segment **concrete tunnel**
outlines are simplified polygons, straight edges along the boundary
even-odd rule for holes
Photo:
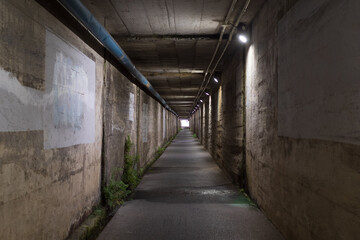
[[[360,1],[353,0],[53,0],[0,0],[0,240],[39,239],[152,239],[333,240],[356,240],[360,234]]]

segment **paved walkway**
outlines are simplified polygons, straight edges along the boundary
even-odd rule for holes
[[[208,153],[192,135],[190,130],[186,129],[181,131],[173,142],[145,176],[137,189],[134,200],[126,202],[117,212],[97,239],[104,240],[118,239],[127,240],[144,240],[151,239],[158,240],[189,239],[200,239],[209,240],[213,239],[270,240],[283,239],[279,233],[257,208],[250,205],[240,193],[238,188],[227,179]]]

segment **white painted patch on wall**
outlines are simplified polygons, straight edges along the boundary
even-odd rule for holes
[[[163,122],[163,139],[167,138],[166,137],[166,111],[163,107],[163,120],[162,118]]]
[[[134,121],[134,108],[135,104],[134,95],[133,93],[130,93],[129,100],[129,119],[130,121]]]
[[[44,107],[44,148],[58,148],[81,144],[91,143],[95,141],[95,62],[71,45],[65,42],[52,33],[47,30],[46,35],[45,81],[46,85],[46,101]]]
[[[17,78],[10,73],[1,68],[0,69],[0,132],[12,132],[21,131],[42,130],[43,128],[42,116],[43,100],[43,92],[38,90],[21,85]]]
[[[148,104],[145,104],[144,102],[142,109],[142,121],[141,125],[142,141],[144,143],[148,141],[148,134],[149,116],[149,109]]]
[[[211,139],[212,124],[211,120],[212,122],[212,105],[211,96],[209,96],[209,108],[208,112],[209,110],[208,125],[208,137],[209,145],[207,146],[211,147],[210,141]]]
[[[217,111],[216,120],[220,120],[219,121],[222,119],[222,113],[221,115],[222,111],[222,86],[220,86],[218,90],[218,96]],[[199,120],[201,117],[201,109],[199,112]]]
[[[279,31],[278,86],[278,135],[296,138],[315,139],[322,139],[349,143],[360,144],[360,123],[359,119],[360,113],[360,70],[359,66],[360,60],[360,32],[358,26],[360,22],[360,1],[336,1],[320,0],[310,4],[305,1],[299,1],[293,8],[281,21],[278,27]]]
[[[0,132],[6,132],[40,130],[44,130],[44,148],[60,148],[80,144],[91,143],[95,141],[95,62],[89,58],[72,46],[66,43],[51,32],[47,31],[46,36],[45,79],[45,92],[22,86],[16,78],[4,70],[0,68]]]

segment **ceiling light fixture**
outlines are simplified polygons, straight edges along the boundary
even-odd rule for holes
[[[217,78],[214,77],[214,80],[217,84],[219,82]]]
[[[237,32],[238,32],[237,36],[240,42],[244,44],[248,43],[250,38],[249,31],[248,27],[245,25],[243,24],[239,26]]]
[[[201,98],[200,100],[201,104],[203,101]]]
[[[207,92],[204,93],[208,96],[211,95]]]

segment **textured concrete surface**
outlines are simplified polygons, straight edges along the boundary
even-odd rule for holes
[[[161,157],[144,177],[135,194],[134,198],[122,206],[100,235],[98,239],[181,239],[268,239],[274,240],[283,238],[272,225],[257,208],[249,205],[249,203],[236,186],[231,184],[206,151],[192,135],[191,131],[186,129],[181,132]]]
[[[244,108],[244,83],[245,79],[244,70],[244,49],[240,48],[233,53],[233,58],[227,62],[220,79],[218,89],[214,88],[210,96],[203,96],[204,103],[201,108],[190,118],[192,131],[197,134],[201,143],[209,152],[218,165],[223,168],[232,180],[241,186],[245,186],[245,178],[244,174],[245,162],[244,133],[245,123],[243,114]]]
[[[104,181],[108,182],[114,169],[123,167],[125,138],[129,135],[132,142],[131,155],[138,155],[140,168],[144,166],[153,159],[157,149],[174,136],[177,130],[177,120],[175,116],[167,111],[164,111],[162,105],[142,91],[128,80],[114,67],[106,62],[106,84],[104,94],[105,101],[104,110]]]
[[[244,178],[252,197],[267,216],[287,239],[358,239],[360,234],[360,168],[359,161],[360,149],[357,143],[358,133],[357,124],[349,124],[357,117],[348,117],[358,113],[358,102],[351,100],[359,94],[357,90],[359,69],[352,66],[358,62],[359,56],[355,51],[358,47],[359,33],[352,29],[360,24],[358,10],[360,6],[358,1],[323,0],[319,1],[295,0],[267,1],[252,23],[252,40],[244,54],[234,52],[233,59],[227,62],[221,78],[219,91],[211,93],[211,107],[205,104],[211,111],[210,118],[210,151],[216,162],[231,175],[240,159],[241,147],[246,146],[244,158],[246,165],[246,173],[239,171],[239,177]],[[196,132],[202,132],[200,109],[191,119],[191,128]],[[344,128],[353,129],[331,137],[325,135]],[[245,75],[245,92],[241,92],[241,79]],[[239,154],[232,154],[231,142],[235,143],[233,150]],[[242,134],[245,138],[245,142],[240,142]],[[333,29],[338,29],[335,39]],[[317,129],[309,134],[307,129]],[[284,128],[291,133],[284,135]]]
[[[360,72],[358,68],[360,58],[358,42],[360,41],[360,32],[357,27],[360,23],[360,1],[336,1],[320,0],[313,4],[301,0],[279,21],[278,28],[278,54],[278,135],[288,137],[302,139],[319,139],[360,145],[360,122],[356,120],[360,114],[360,91],[353,91],[360,88]],[[302,22],[305,17],[312,23],[310,28],[308,22]],[[335,34],[339,37],[333,38],[333,29],[338,29]],[[315,12],[317,17],[311,16]]]
[[[52,43],[45,37],[49,30],[66,44],[69,51],[65,56],[83,54],[83,58],[91,58],[95,63],[95,103],[91,104],[94,109],[92,130],[93,136],[92,143],[84,144],[75,144],[65,147],[44,148],[45,137],[44,130],[45,124],[56,124],[60,122],[52,121],[45,122],[41,115],[37,116],[42,129],[36,130],[24,129],[19,132],[17,128],[1,129],[0,138],[0,239],[65,239],[72,227],[83,218],[100,199],[102,119],[103,59],[92,50],[80,39],[34,1],[10,0],[0,0],[0,68],[4,71],[9,72],[8,77],[17,88],[9,90],[10,84],[2,88],[7,94],[14,93],[8,100],[12,99],[12,104],[23,104],[25,109],[29,109],[31,104],[46,103],[53,101],[53,98],[43,98],[40,102],[36,99],[31,99],[26,93],[36,91],[44,95],[48,93],[51,82],[46,82],[46,71],[55,66],[49,61],[45,46]],[[4,116],[10,122],[17,124],[21,118],[31,121],[25,111],[19,111],[16,119],[11,115]],[[5,101],[0,101],[0,112],[9,106]],[[20,102],[15,96],[20,99],[27,98],[28,101]],[[3,84],[6,79],[2,75],[0,80]],[[56,110],[48,110],[47,113],[54,113]],[[63,91],[64,97],[69,92]],[[71,104],[75,105],[74,98]],[[58,49],[60,55],[62,49]]]
[[[296,107],[311,113],[314,106],[320,107],[314,111],[322,115],[323,127],[333,124],[333,113],[343,120],[341,124],[348,125],[346,117],[359,111],[349,109],[359,105],[343,95],[342,89],[352,90],[358,81],[359,67],[344,74],[337,74],[326,77],[328,71],[345,71],[343,64],[337,64],[339,58],[341,62],[353,61],[354,44],[358,49],[359,35],[348,30],[346,34],[338,34],[347,42],[342,44],[336,40],[346,51],[338,52],[334,62],[326,66],[326,70],[313,70],[312,60],[322,58],[328,60],[333,58],[333,52],[338,51],[339,47],[328,49],[330,39],[333,34],[333,27],[328,28],[327,24],[344,23],[350,18],[353,26],[358,25],[360,21],[355,9],[359,9],[359,1],[342,1],[336,0],[314,1],[301,0],[291,7],[283,1],[268,1],[253,22],[252,33],[253,43],[247,54],[246,105],[246,167],[250,191],[253,197],[266,214],[282,232],[287,239],[358,239],[360,235],[360,168],[359,160],[360,146],[331,140],[301,139],[300,135],[293,137],[283,137],[279,131],[280,104],[279,96],[284,97],[284,92],[280,93],[279,69],[281,65],[279,53],[286,51],[286,47],[279,38],[279,27],[287,25],[289,30],[297,32],[287,35],[293,43],[300,41],[305,43],[299,36],[307,33],[312,29],[320,34],[308,35],[309,41],[314,43],[321,42],[321,46],[314,44],[304,48],[300,45],[292,50],[297,53],[305,50],[308,58],[301,67],[304,71],[299,74],[295,72],[290,74],[292,79],[280,80],[293,82],[293,78],[303,74],[315,80],[309,85],[306,80],[301,88],[289,88],[290,92],[297,91],[297,95],[308,95],[316,89],[315,95],[323,96],[320,104],[304,104],[300,101],[296,103]],[[328,94],[329,86],[323,82],[338,82],[343,86],[337,90],[335,94]],[[320,123],[312,121],[313,117],[309,115],[304,124],[316,126]],[[343,104],[345,100],[347,107],[337,112],[338,104]],[[296,122],[299,115],[292,114],[287,117]],[[301,20],[291,22],[297,14],[302,14]],[[339,137],[345,139],[348,133],[343,132]],[[294,107],[288,99],[289,107]],[[316,10],[308,12],[309,7]],[[330,100],[332,107],[327,108]],[[278,24],[281,20],[288,21]],[[344,26],[341,31],[349,28]],[[358,93],[353,92],[353,97]],[[329,129],[328,133],[334,131]]]
[[[141,164],[144,165],[152,159],[158,147],[176,133],[177,118],[162,108],[160,104],[140,90],[92,49],[81,39],[34,1],[20,0],[0,0],[0,230],[0,239],[65,239],[68,235],[91,211],[94,205],[99,203],[102,180],[109,179],[113,169],[122,166],[125,136],[130,135],[134,143],[133,150],[141,153]],[[145,103],[150,104],[146,116],[149,120],[146,124],[142,121],[143,129],[147,129],[146,134],[148,142],[135,144],[142,134],[139,128],[139,120],[146,117],[139,111]],[[84,72],[94,73],[91,86],[93,92],[82,96],[87,87]],[[50,126],[55,126],[58,133],[47,135],[45,129]],[[46,138],[53,140],[56,144],[46,144]],[[131,94],[134,94],[134,101],[130,103]],[[81,59],[86,59],[89,64],[82,63]],[[57,107],[47,107],[50,102]],[[137,147],[141,144],[149,149]],[[161,121],[164,114],[166,121]],[[71,134],[62,135],[66,131]]]

